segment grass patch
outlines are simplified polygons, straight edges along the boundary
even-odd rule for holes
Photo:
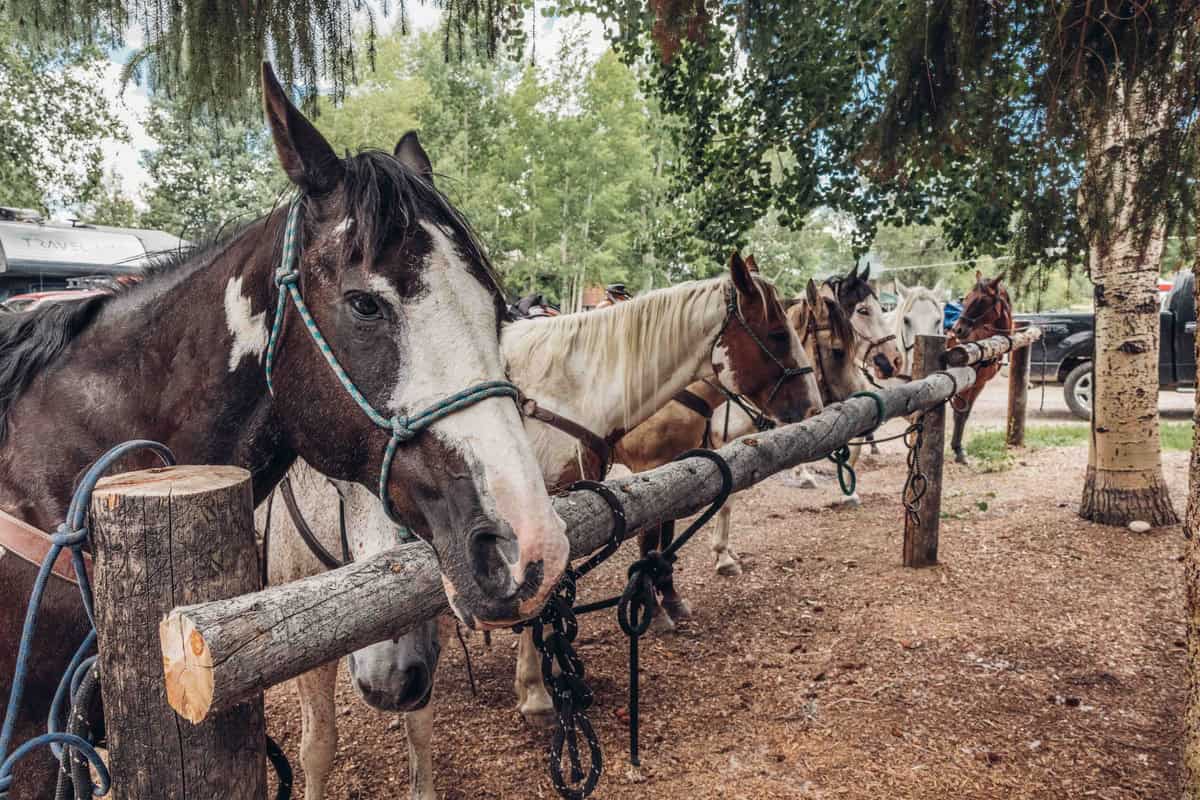
[[[1001,430],[986,430],[972,435],[966,443],[965,452],[982,472],[993,472],[1008,469],[1012,464],[1012,456],[1005,446],[1005,432]],[[1026,428],[1026,448],[1034,450],[1047,447],[1087,446],[1090,430],[1087,425],[1031,425]],[[1185,451],[1192,449],[1193,425],[1188,422],[1161,422],[1160,433],[1163,450]]]

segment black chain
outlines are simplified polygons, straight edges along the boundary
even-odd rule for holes
[[[902,493],[902,497],[906,518],[914,529],[921,525],[920,502],[928,488],[927,478],[920,470],[919,452],[922,444],[924,425],[923,413],[905,432],[905,443],[909,450],[907,459],[908,473]]]
[[[732,472],[727,462],[715,451],[699,449],[685,452],[674,460],[679,461],[693,457],[709,460],[717,466],[722,478],[722,486],[715,499],[676,540],[662,551],[650,551],[628,568],[628,582],[617,604],[619,625],[629,639],[629,666],[630,764],[635,767],[640,766],[639,743],[639,639],[649,628],[657,599],[658,589],[672,576],[678,550],[721,509],[733,488]]]

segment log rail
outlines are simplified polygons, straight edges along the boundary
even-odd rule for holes
[[[267,688],[375,642],[394,637],[448,610],[435,559],[429,547],[419,543],[398,547],[326,573],[249,594],[174,608],[160,624],[164,670],[171,706],[184,718],[197,722],[256,696]],[[732,470],[735,491],[744,489],[786,468],[820,459],[884,421],[937,407],[975,382],[974,368],[951,368],[899,387],[878,390],[883,415],[873,397],[860,396],[832,405],[812,419],[737,439],[718,451]],[[688,516],[713,502],[723,483],[716,465],[705,459],[691,458],[606,483],[623,499],[630,535],[643,527]],[[611,510],[594,492],[580,491],[553,498],[555,509],[566,524],[573,559],[588,555],[610,541]]]

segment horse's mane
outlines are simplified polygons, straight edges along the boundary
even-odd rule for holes
[[[641,295],[631,300],[589,312],[563,315],[549,319],[521,320],[507,324],[502,343],[508,363],[521,365],[521,382],[530,388],[561,374],[561,363],[568,354],[579,354],[595,365],[596,374],[622,376],[625,410],[628,415],[631,398],[641,394],[644,386],[660,384],[658,365],[666,359],[648,358],[639,363],[634,360],[635,354],[676,354],[698,347],[693,338],[697,320],[708,306],[724,307],[729,279],[725,277],[679,284]]]
[[[838,340],[849,355],[857,338],[849,317],[836,299],[820,295],[818,299],[824,303],[826,308],[827,322],[831,335]],[[804,333],[812,322],[820,324],[815,318],[815,311],[806,298],[801,298],[788,309],[789,320],[802,339],[806,338]]]
[[[7,434],[7,413],[34,377],[62,354],[69,344],[84,332],[106,306],[121,297],[135,298],[161,289],[163,282],[190,265],[211,259],[245,234],[266,234],[276,216],[281,230],[283,220],[276,207],[263,217],[244,225],[224,226],[202,243],[150,255],[140,282],[117,289],[114,293],[81,300],[47,304],[29,311],[0,315],[0,443]],[[355,222],[347,236],[348,244],[370,263],[397,231],[409,231],[423,217],[452,229],[469,259],[478,264],[496,291],[497,303],[503,304],[502,284],[471,225],[439,190],[385,151],[366,150],[343,159],[344,173],[340,191],[343,212]],[[270,257],[277,258],[282,247],[278,234]]]
[[[39,372],[56,359],[80,331],[86,328],[108,298],[100,296],[70,302],[46,304],[32,310],[0,315],[0,443],[7,436],[7,413],[15,401]]]
[[[420,219],[425,218],[449,227],[464,248],[464,255],[471,262],[479,264],[499,295],[499,303],[505,297],[500,279],[473,228],[465,217],[432,182],[421,177],[390,153],[382,150],[366,149],[343,160],[344,172],[340,189],[343,217],[354,221],[347,235],[347,244],[370,265],[398,231],[411,231]]]
[[[877,296],[874,290],[869,283],[853,272],[847,276],[831,276],[824,281],[825,285],[831,288],[841,304],[845,307],[852,307],[867,298]]]

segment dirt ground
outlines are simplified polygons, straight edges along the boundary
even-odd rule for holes
[[[837,495],[830,477],[818,490],[801,490],[779,475],[736,497],[734,541],[746,572],[733,580],[714,574],[705,531],[682,554],[677,578],[696,615],[675,634],[642,640],[643,769],[634,777],[626,763],[627,644],[610,612],[585,619],[579,648],[598,698],[591,715],[605,749],[606,768],[595,798],[863,798],[1101,798],[1173,798],[1179,796],[1185,649],[1181,586],[1182,533],[1177,527],[1140,534],[1088,524],[1075,517],[1086,454],[1082,449],[1049,449],[1021,454],[1011,471],[989,474],[947,463],[939,566],[917,571],[901,568],[903,450],[890,442],[861,469],[862,509],[831,509]],[[446,798],[553,798],[545,764],[546,732],[525,726],[513,707],[513,636],[502,632],[488,651],[478,636],[468,640],[480,695],[469,693],[462,652],[455,641],[445,652],[437,681],[435,753],[438,792]],[[330,798],[407,798],[407,760],[403,729],[359,701],[342,674],[338,698],[341,739]],[[295,691],[287,684],[268,693],[268,724],[299,772],[300,721]],[[636,548],[629,546],[585,582],[581,600],[614,593]],[[1185,498],[1187,453],[1165,455],[1167,479],[1180,512]]]

